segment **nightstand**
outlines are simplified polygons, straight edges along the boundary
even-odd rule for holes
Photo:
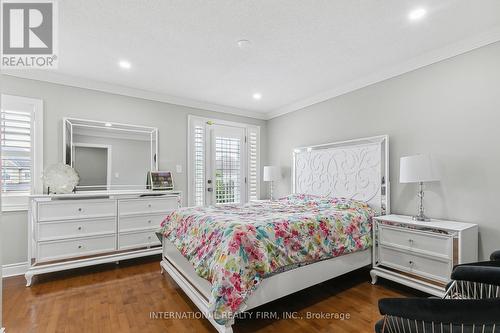
[[[429,222],[414,221],[411,217],[398,215],[387,215],[374,218],[373,237],[374,241],[373,256],[373,268],[370,273],[374,285],[377,281],[377,277],[385,278],[439,297],[444,296],[446,284],[450,281],[450,276],[454,265],[470,262],[476,262],[478,258],[478,226],[474,224],[433,219]]]

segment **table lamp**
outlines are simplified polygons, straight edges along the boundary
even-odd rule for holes
[[[269,187],[270,199],[273,200],[273,185],[274,181],[281,179],[281,175],[278,167],[274,166],[264,166],[263,171],[263,181],[267,182],[271,182],[270,183]]]
[[[423,155],[417,155],[401,157],[400,162],[400,183],[419,183],[419,191],[418,196],[420,201],[418,215],[413,216],[413,220],[420,221],[431,221],[426,215],[425,217],[423,201],[424,195],[423,186],[424,182],[430,182],[439,181],[439,176],[436,170],[435,164],[430,156],[421,154]]]

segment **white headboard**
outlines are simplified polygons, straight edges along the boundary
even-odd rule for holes
[[[389,163],[389,140],[388,135],[380,136],[299,148],[294,150],[293,157],[292,188],[294,193],[301,193],[335,197],[345,197],[365,201],[380,214],[390,214]]]

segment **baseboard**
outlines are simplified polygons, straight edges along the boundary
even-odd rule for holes
[[[17,263],[4,265],[2,266],[3,278],[8,277],[23,275],[26,273],[28,267],[28,263],[26,262],[20,262],[22,263]],[[0,331],[0,333],[2,333],[2,331]]]

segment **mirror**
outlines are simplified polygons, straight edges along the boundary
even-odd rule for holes
[[[108,122],[69,118],[64,118],[63,123],[63,149],[64,163],[72,166],[80,176],[80,181],[77,187],[77,191],[92,190],[121,190],[146,189],[146,180],[148,171],[158,171],[157,156],[158,128]]]

